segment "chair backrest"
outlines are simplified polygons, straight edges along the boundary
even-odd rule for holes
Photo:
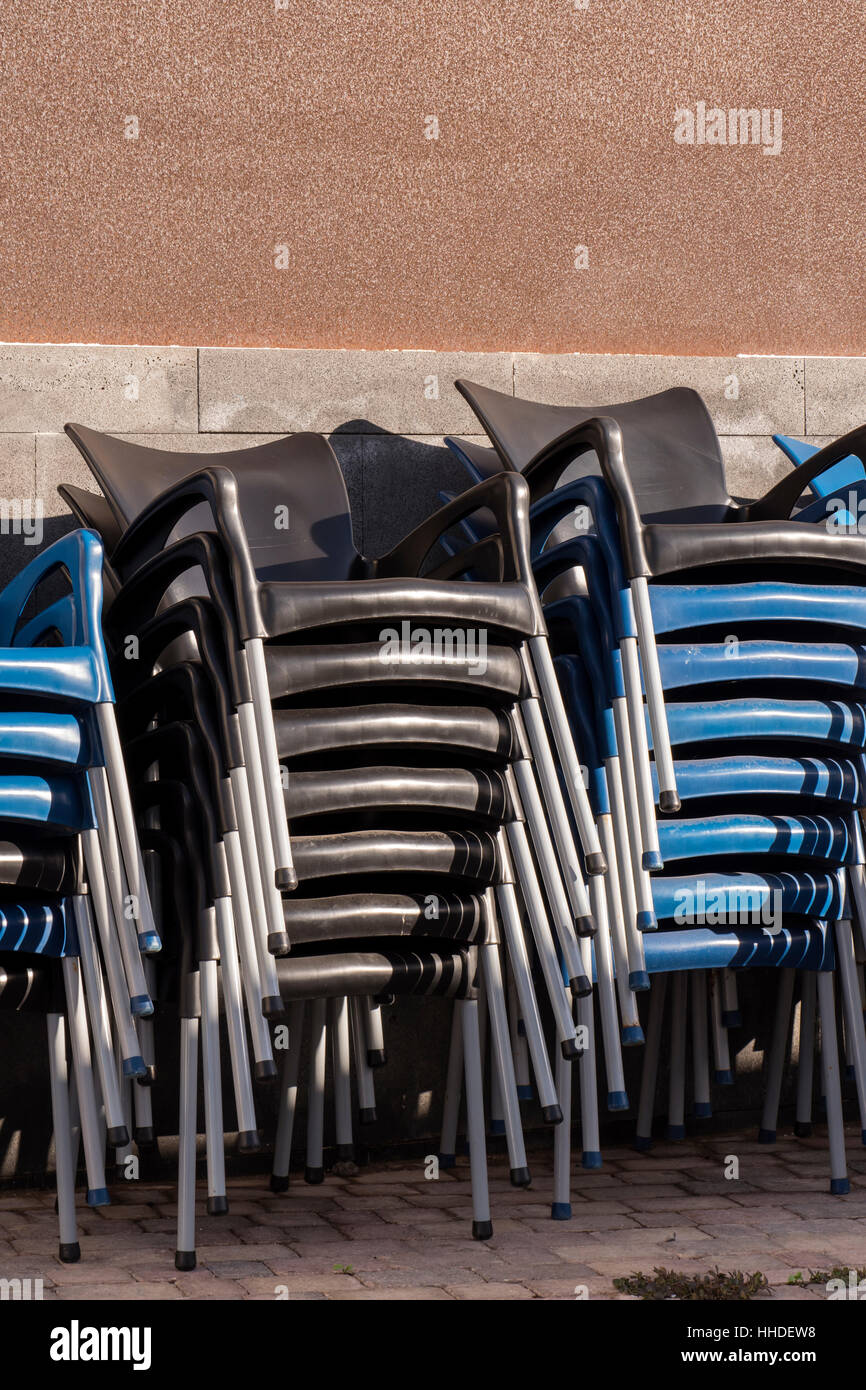
[[[358,571],[359,559],[353,540],[351,510],[340,466],[326,439],[306,432],[261,445],[209,455],[159,449],[128,442],[76,424],[67,424],[65,430],[84,456],[120,526],[125,529],[161,493],[209,464],[217,463],[229,469],[237,479],[242,516],[256,572],[261,580],[323,580],[348,578]],[[208,506],[202,504],[187,512],[173,534],[173,538],[214,527]]]
[[[569,437],[578,426],[599,415],[614,419],[622,431],[625,458],[641,515],[646,520],[685,519],[682,513],[695,512],[703,521],[722,520],[732,504],[725,481],[724,465],[718,438],[705,404],[697,391],[678,387],[637,400],[616,404],[556,406],[522,399],[459,379],[455,384],[479,418],[505,466],[524,472],[530,481],[535,499],[540,470],[556,470],[564,479],[601,471],[594,452],[582,453],[566,473],[566,466],[575,459],[575,448],[569,449]]]

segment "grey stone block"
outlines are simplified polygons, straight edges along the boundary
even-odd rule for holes
[[[703,396],[719,433],[740,435],[802,432],[804,419],[803,360],[790,358],[685,357],[573,354],[514,354],[514,394],[554,404],[611,404],[638,398],[676,386],[690,386]]]
[[[11,523],[14,518],[11,505],[16,501],[25,505],[36,500],[34,438],[32,434],[0,434],[0,543],[0,588],[35,554],[33,545],[26,545],[24,535],[13,531]]]
[[[360,351],[273,349],[202,349],[200,355],[200,389],[201,429],[209,431],[307,430],[328,431],[346,425],[354,434],[380,429],[412,435],[473,431],[473,416],[452,384],[456,376],[465,376],[505,391],[511,391],[512,354],[408,351]]]
[[[754,500],[761,496],[772,486],[790,473],[792,465],[773,442],[771,436],[736,436],[728,435],[721,438],[727,484],[732,497]]]
[[[835,438],[866,422],[866,358],[805,358],[806,399],[806,423],[808,434],[826,435]]]
[[[112,432],[132,431],[139,432],[196,430],[197,426],[197,356],[195,348],[72,346],[0,344],[0,431],[60,431],[66,422],[75,421]]]

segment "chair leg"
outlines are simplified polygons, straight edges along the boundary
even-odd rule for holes
[[[555,1021],[558,1039],[565,1055],[574,1059],[577,1051],[570,999],[566,994],[562,974],[532,858],[524,822],[512,821],[506,827],[509,847],[514,857],[518,880],[527,909],[533,938]]]
[[[376,1123],[376,1105],[373,1073],[368,1061],[365,1024],[366,1008],[363,1000],[356,996],[349,1000],[353,1058],[358,1098],[360,1125]]]
[[[598,1100],[598,1080],[593,995],[588,995],[577,998],[577,1020],[584,1046],[579,1062],[582,1155],[581,1160],[582,1167],[589,1170],[601,1168],[602,1160],[600,1141]],[[592,973],[590,941],[583,939],[580,944],[585,972],[590,979]]]
[[[665,972],[655,976],[651,990],[646,1046],[643,1061],[635,1143],[635,1148],[642,1152],[651,1149],[652,1129],[665,1004],[668,986],[668,977]]]
[[[534,1093],[531,1077],[530,1064],[525,1029],[521,1016],[513,974],[506,955],[504,965],[507,987],[508,1010],[511,1050],[514,1062],[517,1086],[518,1100],[532,1100]]]
[[[334,1085],[336,1148],[338,1161],[350,1163],[354,1161],[355,1154],[352,1127],[351,1063],[350,1056],[349,1011],[348,1000],[345,996],[328,1000],[328,1030],[330,1036]]]
[[[723,995],[722,1025],[727,1029],[741,1026],[741,1017],[738,999],[738,990],[736,974],[731,968],[724,968],[721,972]]]
[[[71,899],[73,917],[77,929],[84,986],[84,995],[108,1130],[108,1141],[111,1146],[121,1146],[129,1142],[129,1133],[125,1123],[112,1047],[111,1023],[87,896],[79,894]]]
[[[797,1137],[805,1138],[812,1135],[812,1100],[814,1077],[814,1061],[816,1010],[816,976],[814,971],[806,971],[801,974],[801,996],[799,1014],[798,1060],[796,1102],[794,1132]]]
[[[676,780],[654,629],[647,580],[643,576],[631,580],[630,585],[649,715],[653,738],[653,751],[658,777],[660,809],[664,812],[677,812],[680,808],[680,801],[676,788]]]
[[[546,1123],[561,1123],[561,1113],[543,1035],[540,1017],[531,978],[527,951],[513,884],[507,883],[497,886],[496,898],[505,936],[506,945],[516,987],[543,1116]]]
[[[287,1190],[289,1182],[292,1142],[297,1103],[302,1039],[305,1010],[304,1001],[294,1001],[290,1004],[288,1017],[289,1047],[284,1058],[278,1112],[278,1121],[270,1182],[271,1191],[281,1193]]]
[[[709,984],[714,1055],[714,1080],[717,1085],[733,1085],[733,1078],[727,1033],[722,1023],[722,987],[719,969],[711,972]]]
[[[224,1140],[219,1028],[218,969],[216,960],[202,960],[199,965],[201,997],[201,1019],[200,1024],[208,1187],[207,1210],[209,1215],[221,1215],[229,1212],[226,1190]]]
[[[671,1051],[669,1081],[668,1120],[666,1134],[667,1140],[678,1141],[685,1139],[685,1087],[686,1041],[688,999],[687,978],[685,971],[674,974],[671,995]]]
[[[371,1068],[378,1068],[386,1065],[386,1056],[381,1005],[371,998],[367,997],[363,1000],[366,1014],[367,1052],[368,1063]]]
[[[478,1022],[478,1006],[476,1000],[458,1000],[456,1006],[462,1024],[468,1136],[469,1140],[473,1214],[472,1233],[475,1239],[489,1239],[493,1233],[490,1215],[480,1042]]]
[[[174,1267],[182,1271],[192,1270],[196,1267],[195,1234],[196,1146],[197,1134],[197,1085],[199,1038],[199,1018],[181,1018],[180,1075],[177,1242]]]
[[[125,1075],[132,1076],[144,1075],[146,1070],[130,1008],[129,995],[121,953],[114,927],[97,835],[94,830],[86,830],[82,835],[87,877],[108,981],[109,996]]]
[[[261,887],[257,880],[248,888],[242,841],[238,831],[226,832],[224,838],[231,890],[232,913],[236,931],[244,996],[252,1043],[255,1079],[261,1081],[271,1080],[277,1074],[268,1026],[263,1014],[263,989],[259,969],[253,913],[260,910],[256,889]]]
[[[616,738],[623,786],[624,806],[638,913],[637,921],[640,931],[653,930],[657,927],[649,869],[660,867],[660,852],[657,859],[651,852],[644,863],[644,835],[640,811],[640,794],[635,768],[635,757],[628,713],[628,701],[623,697],[616,697],[612,703]],[[651,787],[649,793],[652,829],[657,851],[658,836]],[[647,750],[643,756],[643,767],[649,776],[649,755]]]
[[[619,1033],[610,934],[607,914],[606,891],[603,878],[595,876],[590,881],[590,890],[597,929],[593,944],[596,965],[597,987],[607,1081],[607,1108],[612,1111],[628,1109],[628,1100],[625,1084]]]
[[[267,1013],[280,1014],[282,1010],[274,956],[269,951],[268,940],[269,934],[285,934],[285,924],[281,907],[277,918],[270,887],[266,895],[262,879],[263,872],[259,857],[259,832],[253,812],[246,768],[237,767],[230,769],[230,780],[237,822],[247,893],[250,901],[253,933],[263,1010]]]
[[[833,980],[833,974],[829,971],[818,971],[816,981],[818,1008],[821,1025],[821,1063],[826,1103],[831,1173],[830,1192],[834,1195],[844,1195],[850,1191],[845,1152],[845,1144],[838,1056]]]
[[[87,1203],[91,1206],[107,1205],[110,1201],[105,1175],[104,1150],[101,1142],[99,1113],[97,1103],[86,1015],[78,961],[68,957],[61,962],[67,1005],[67,1011],[88,1179]]]
[[[109,703],[96,704],[95,710],[105,761],[105,770],[109,795],[109,813],[113,814],[130,893],[133,897],[140,949],[144,951],[160,951],[160,940],[153,914],[136,827],[116,718],[114,705]]]
[[[758,1137],[758,1143],[770,1144],[776,1142],[779,1104],[790,1029],[795,971],[788,969],[782,969],[780,975],[768,1062],[764,1105]]]
[[[55,1151],[56,1179],[59,1232],[59,1257],[62,1263],[73,1263],[79,1261],[81,1252],[78,1237],[75,1207],[75,1164],[72,1145],[68,1059],[63,1015],[54,1013],[47,1016],[47,1036]]]
[[[456,1165],[457,1137],[460,1107],[462,1095],[463,1057],[463,1034],[462,1021],[459,1010],[455,1004],[452,1017],[441,1130],[438,1160],[440,1169],[450,1169]]]
[[[253,698],[253,709],[263,771],[262,782],[272,829],[274,858],[281,876],[280,883],[281,888],[293,888],[298,881],[293,866],[291,847],[280,775],[279,756],[274,728],[264,649],[261,639],[255,638],[244,643]]]
[[[615,844],[610,816],[603,815],[599,817],[599,830],[602,844],[610,870],[605,877],[608,922],[615,965],[615,979],[617,995],[619,1002],[621,1041],[623,1046],[634,1045],[643,1042],[643,1034],[640,1024],[636,997],[630,983],[631,977],[625,926],[626,911],[621,894],[622,883],[618,852]]]
[[[568,1220],[572,1217],[571,1194],[571,1127],[573,1084],[573,1070],[559,1052],[556,1057],[556,1080],[558,1097],[563,1116],[563,1123],[554,1130],[554,1156],[553,1197],[551,1207],[551,1219],[556,1220]]]
[[[624,804],[625,799],[620,761],[618,757],[611,757],[604,762],[611,809],[610,817],[612,841],[616,856],[616,872],[622,901],[624,945],[627,953],[627,980],[630,991],[641,991],[649,988],[649,978],[646,967],[642,933],[638,928],[638,912],[631,858],[631,848]],[[643,1043],[642,1033],[633,1041]],[[609,861],[611,876],[614,867]]]
[[[311,1015],[306,1154],[305,1181],[310,1184],[321,1184],[324,1180],[323,1147],[327,1033],[327,1001],[323,999],[314,999],[311,1006]]]
[[[641,865],[648,870],[660,869],[663,865],[660,849],[656,811],[651,775],[651,765],[637,639],[628,637],[622,640],[620,647],[627,711],[628,728],[637,795],[637,808],[641,834],[642,855]]]
[[[152,1091],[150,1087],[128,1081],[127,1086],[131,1088],[132,1095],[133,1123],[133,1135],[135,1142],[139,1149],[146,1149],[154,1144],[154,1132],[152,1098]]]
[[[258,1132],[250,1074],[250,1066],[246,1032],[244,1025],[242,993],[231,898],[218,898],[215,903],[220,959],[219,979],[221,983],[229,1045],[238,1133],[238,1147],[241,1152],[257,1151],[261,1146],[261,1137]]]
[[[128,901],[127,885],[108,787],[108,780],[104,768],[94,768],[88,774],[97,820],[97,839],[107,882],[116,933],[123,960],[131,1011],[135,1015],[148,1015],[154,1011],[147,990],[138,932],[139,918],[133,914],[139,910],[136,895],[132,894],[132,916]]]
[[[529,834],[541,874],[547,900],[553,920],[555,933],[570,982],[580,983],[580,957],[575,926],[541,801],[531,763],[526,759],[520,759],[512,764],[520,800],[526,819]],[[582,878],[574,884],[575,896],[581,899],[584,910],[580,922],[580,929],[584,932],[592,929],[589,900]]]
[[[237,717],[241,733],[244,766],[238,769],[248,794],[248,804],[255,836],[254,849],[259,871],[265,912],[266,936],[259,939],[260,951],[260,974],[273,1008],[277,1009],[279,992],[272,994],[277,978],[273,956],[268,960],[268,939],[272,933],[277,941],[282,941],[285,931],[281,892],[277,885],[277,873],[271,817],[262,758],[253,709],[248,703],[238,706]],[[279,771],[276,763],[274,769],[279,789],[280,813],[286,825],[286,811],[283,791],[279,781]]]
[[[511,1052],[498,943],[492,941],[483,946],[480,952],[489,1011],[493,1060],[493,1078],[497,1081],[509,1156],[511,1182],[513,1186],[524,1187],[530,1185],[531,1177],[527,1162],[519,1106],[513,1060]]]
[[[851,1049],[861,1126],[861,1140],[866,1144],[866,1038],[863,1021],[851,923],[844,919],[836,922],[834,929],[847,1038]]]
[[[707,979],[705,970],[697,970],[691,973],[691,998],[694,1092],[694,1114],[696,1118],[708,1118],[712,1115],[709,1067],[707,1002]]]

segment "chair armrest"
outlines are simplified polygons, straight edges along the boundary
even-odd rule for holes
[[[111,564],[124,580],[163,549],[172,530],[189,511],[203,503],[208,505],[230,566],[236,601],[244,640],[265,635],[258,603],[258,583],[240,510],[237,481],[234,474],[225,466],[215,465],[203,469],[165,491],[144,509],[126,530],[112,553]]]
[[[529,488],[524,478],[516,473],[502,473],[481,482],[447,503],[421,524],[388,553],[376,562],[377,577],[417,577],[427,557],[444,534],[480,508],[487,507],[493,512],[503,544],[504,580],[532,584],[529,551]]]
[[[850,455],[866,461],[866,424],[862,424],[817,452],[774,486],[762,498],[742,509],[743,519],[751,521],[768,521],[789,519],[800,496],[812,480]]]

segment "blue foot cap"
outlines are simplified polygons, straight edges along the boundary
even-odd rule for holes
[[[645,1037],[642,1027],[638,1026],[629,1026],[622,1029],[621,1036],[622,1045],[627,1046],[640,1045],[644,1043]]]
[[[728,1010],[722,1012],[722,1025],[726,1028],[737,1028],[742,1026],[741,1015],[740,1010]]]
[[[639,1152],[645,1152],[649,1151],[652,1145],[652,1141],[651,1136],[645,1136],[637,1135],[634,1140],[634,1148]]]
[[[760,1128],[758,1135],[758,1143],[763,1144],[772,1144],[776,1143],[777,1137],[777,1130],[771,1129]]]
[[[130,1003],[130,1009],[133,1016],[147,1017],[152,1015],[154,1011],[152,999],[146,994],[131,996]]]
[[[557,1202],[553,1202],[551,1206],[551,1219],[559,1221],[568,1220],[572,1218],[572,1207],[570,1203]]]
[[[532,1085],[523,1085],[517,1087],[517,1095],[519,1100],[532,1100],[534,1096],[534,1091]]]
[[[505,1132],[505,1125],[503,1120],[491,1120],[490,1131],[492,1135],[503,1135]]]
[[[638,992],[645,991],[650,989],[650,981],[649,974],[645,971],[633,971],[629,973],[629,988],[634,992]]]
[[[110,1204],[110,1195],[107,1187],[97,1189],[88,1189],[86,1201],[88,1206],[95,1207],[105,1206]]]
[[[731,1070],[719,1070],[714,1073],[714,1080],[717,1085],[727,1086],[733,1084],[733,1074]]]
[[[156,931],[140,933],[138,937],[139,950],[143,954],[158,954],[162,949],[162,944],[160,936]]]
[[[712,1116],[712,1107],[710,1102],[700,1102],[696,1101],[694,1104],[694,1109],[693,1111],[695,1118],[708,1118]]]
[[[452,1153],[448,1154],[440,1152],[437,1156],[440,1169],[449,1169],[456,1166],[456,1155]]]
[[[625,1091],[620,1091],[616,1092],[608,1092],[607,1097],[607,1106],[608,1110],[615,1111],[628,1109],[629,1104],[627,1095]]]
[[[593,1170],[602,1168],[602,1156],[601,1151],[590,1151],[584,1150],[581,1157],[581,1166],[585,1169]]]
[[[122,1073],[124,1077],[135,1077],[147,1075],[147,1068],[142,1056],[132,1056],[134,1057],[124,1058],[122,1062]]]
[[[663,860],[660,852],[656,850],[644,851],[642,855],[642,866],[645,871],[652,872],[663,868]]]
[[[846,1177],[844,1178],[831,1179],[830,1186],[831,1195],[847,1195],[850,1191],[850,1180]]]
[[[668,1125],[666,1128],[666,1138],[670,1141],[680,1141],[685,1139],[686,1131],[684,1125]]]
[[[639,911],[637,915],[637,929],[641,932],[652,932],[658,930],[658,921],[654,912],[646,911]]]

